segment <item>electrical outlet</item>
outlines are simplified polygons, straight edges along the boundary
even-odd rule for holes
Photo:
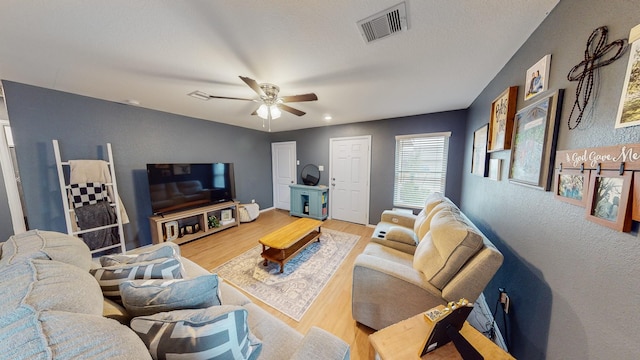
[[[502,288],[500,288],[499,291],[500,291],[500,295],[499,300],[503,307],[505,314],[507,314],[509,313],[510,303],[510,299],[506,291]]]

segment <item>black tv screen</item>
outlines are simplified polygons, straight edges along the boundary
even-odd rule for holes
[[[235,187],[233,163],[183,163],[179,164],[147,164],[147,172],[152,210],[153,214],[163,214],[233,200],[235,199]]]

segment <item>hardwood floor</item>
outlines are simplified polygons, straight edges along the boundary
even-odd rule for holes
[[[341,231],[362,236],[359,241],[333,277],[301,320],[297,322],[247,294],[254,302],[304,335],[313,326],[317,326],[334,334],[350,344],[351,350],[351,359],[358,360],[366,360],[373,359],[375,353],[368,340],[368,336],[375,331],[367,327],[356,323],[351,314],[351,292],[353,264],[357,255],[361,253],[373,233],[373,229],[365,226],[336,220],[326,220],[322,226],[326,228]],[[189,242],[181,245],[181,252],[183,256],[195,262],[206,269],[211,270],[257,245],[259,238],[279,228],[296,220],[298,218],[289,216],[288,212],[280,210],[270,210],[261,213],[257,219],[250,223],[242,223],[239,227],[228,229],[207,237]]]

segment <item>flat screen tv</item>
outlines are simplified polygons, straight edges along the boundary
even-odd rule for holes
[[[152,210],[153,214],[163,214],[234,200],[235,196],[235,187],[233,163],[182,163],[178,164],[147,164],[147,170]]]

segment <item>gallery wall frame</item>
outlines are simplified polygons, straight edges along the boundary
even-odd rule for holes
[[[558,123],[562,108],[564,89],[560,89],[555,92],[522,109],[515,114],[509,177],[510,182],[549,191],[551,187],[555,156],[555,152],[559,128]]]
[[[640,24],[631,29],[629,38],[630,48],[630,54],[626,72],[624,84],[616,119],[615,128],[619,128],[640,125]]]
[[[502,159],[495,159],[491,158],[489,164],[489,172],[488,177],[492,180],[496,181],[500,181],[501,177],[501,175]]]
[[[548,89],[549,78],[551,59],[551,54],[547,54],[527,70],[525,79],[524,96],[524,101],[529,100],[544,92]]]
[[[475,131],[474,132],[473,146],[472,153],[472,162],[471,173],[478,176],[486,177],[488,170],[488,158],[487,154],[488,132],[489,124],[485,124]]]
[[[592,173],[590,181],[586,217],[587,219],[600,225],[608,227],[618,231],[629,232],[632,224],[629,203],[633,172],[629,171],[622,172],[611,170],[603,170],[601,171]]]
[[[586,207],[587,205],[590,176],[590,170],[568,169],[564,169],[555,173],[554,190],[554,197],[559,200],[582,207]]]
[[[516,112],[518,86],[513,86],[508,88],[504,91],[492,102],[490,122],[489,123],[488,152],[507,150],[511,148],[512,133],[514,117]]]

